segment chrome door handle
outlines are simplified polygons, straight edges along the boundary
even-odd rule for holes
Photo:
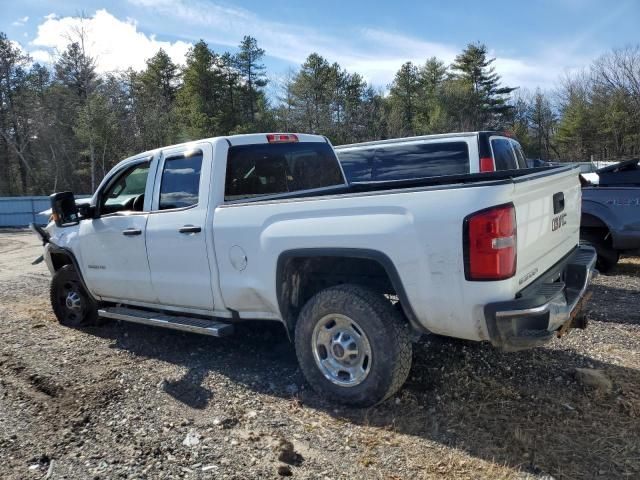
[[[186,234],[193,233],[197,233],[201,232],[201,227],[197,226],[187,225],[184,226],[178,229],[179,234],[180,233]]]
[[[128,236],[134,236],[143,234],[141,229],[129,228],[130,229],[123,230],[122,233],[123,235]]]

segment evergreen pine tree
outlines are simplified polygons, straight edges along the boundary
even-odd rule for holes
[[[489,58],[487,48],[483,43],[472,43],[467,46],[463,52],[456,57],[454,62],[451,66],[455,76],[470,90],[470,112],[472,128],[477,130],[501,128],[504,124],[511,106],[507,102],[508,96],[516,88],[500,86],[500,76],[496,73],[493,64],[496,58]]]

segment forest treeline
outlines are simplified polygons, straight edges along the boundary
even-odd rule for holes
[[[176,65],[162,49],[147,61],[145,70],[97,74],[97,60],[85,51],[88,39],[83,31],[76,31],[65,49],[50,66],[34,63],[17,45],[0,32],[0,195],[47,194],[57,191],[91,192],[114,163],[130,155],[157,147],[211,136],[267,131],[309,132],[326,135],[335,144],[435,133],[495,129],[512,130],[523,145],[529,157],[559,160],[615,160],[640,154],[640,46],[614,50],[597,59],[585,72],[563,77],[554,92],[530,92],[503,85],[484,44],[469,44],[449,66],[437,58],[427,58],[423,64],[403,63],[387,90],[373,88],[358,72],[351,72],[313,52],[297,70],[293,70],[267,90],[269,79],[263,62],[264,52],[253,37],[245,36],[235,54],[214,52],[202,39],[190,49],[183,66]]]

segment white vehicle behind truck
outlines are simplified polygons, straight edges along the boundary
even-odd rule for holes
[[[523,150],[518,141],[504,132],[489,131],[436,134],[374,141],[337,146],[336,152],[349,182],[359,182],[382,181],[428,177],[513,170],[527,168],[527,162]]]
[[[426,332],[491,343],[506,350],[537,346],[572,327],[585,327],[581,309],[596,258],[594,249],[579,246],[580,188],[577,170],[563,167],[427,178],[405,181],[348,184],[330,143],[322,136],[299,134],[251,134],[207,139],[149,151],[120,162],[106,176],[88,204],[77,206],[70,191],[52,195],[53,222],[46,229],[36,228],[45,245],[45,260],[52,274],[51,293],[52,308],[62,324],[79,327],[103,317],[217,336],[232,334],[235,324],[251,318],[280,322],[293,340],[302,372],[313,388],[333,401],[362,406],[376,404],[396,392],[407,378],[411,363],[413,341]]]

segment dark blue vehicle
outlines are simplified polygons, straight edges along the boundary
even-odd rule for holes
[[[581,241],[595,247],[598,253],[597,268],[603,272],[611,270],[618,262],[620,254],[636,255],[640,254],[640,171],[639,158],[618,163],[598,170],[599,184],[595,184],[583,181],[582,196]]]

